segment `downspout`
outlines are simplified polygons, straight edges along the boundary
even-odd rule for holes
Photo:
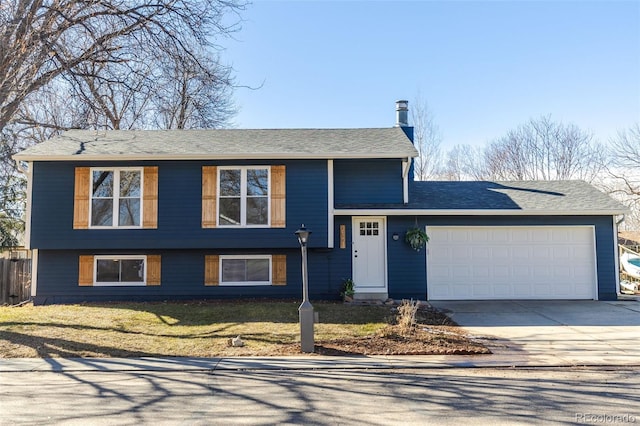
[[[327,194],[328,196],[327,201],[328,205],[327,230],[327,244],[328,248],[334,248],[334,186],[333,159],[327,159],[327,181],[328,189]]]
[[[615,268],[616,286],[616,292],[617,296],[621,296],[620,281],[620,257],[618,239],[618,226],[623,222],[625,218],[625,214],[621,214],[619,220],[613,222],[613,237],[615,258],[614,259]]]
[[[25,249],[30,249],[30,241],[31,219],[31,212],[32,190],[32,168],[33,170],[32,162],[26,162],[27,166],[25,167],[20,161],[16,161],[17,170],[23,174],[27,177],[27,184],[25,225],[24,238]]]
[[[403,190],[403,202],[406,206],[409,201],[409,189],[408,187],[409,183],[408,179],[409,171],[411,166],[412,158],[407,156],[407,160],[403,159],[402,164],[402,168]]]
[[[18,171],[27,177],[26,211],[25,223],[24,240],[25,249],[32,251],[31,258],[31,297],[35,297],[37,293],[38,267],[39,254],[37,249],[31,250],[30,236],[31,230],[31,212],[33,180],[33,162],[26,162],[26,168],[20,161],[16,161],[16,166]]]

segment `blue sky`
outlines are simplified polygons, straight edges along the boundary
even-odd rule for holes
[[[414,100],[419,93],[427,102],[441,131],[445,148],[458,144],[482,145],[533,117],[550,114],[555,120],[578,125],[605,142],[621,130],[640,120],[640,1],[469,1],[281,1],[255,0],[242,15],[244,21],[234,40],[224,40],[223,60],[234,67],[238,84],[261,88],[254,90],[237,88],[234,97],[239,109],[234,125],[241,128],[266,128],[389,127],[394,125],[394,102],[398,99]]]

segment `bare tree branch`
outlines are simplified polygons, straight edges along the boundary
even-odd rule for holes
[[[441,154],[440,145],[442,138],[434,117],[427,103],[422,97],[419,92],[410,111],[414,129],[414,144],[419,154],[414,160],[414,172],[415,180],[421,181],[434,179],[440,174]]]

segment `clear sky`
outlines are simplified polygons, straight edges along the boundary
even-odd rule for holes
[[[281,1],[255,0],[242,15],[244,21],[234,40],[224,40],[223,60],[235,67],[238,85],[260,86],[257,90],[238,88],[234,97],[239,109],[234,124],[240,128],[296,128],[389,127],[395,124],[395,101],[400,99],[414,100],[419,93],[427,102],[441,131],[445,148],[457,144],[481,145],[502,135],[533,117],[550,114],[555,120],[574,124],[593,133],[603,142],[640,120],[640,1]]]

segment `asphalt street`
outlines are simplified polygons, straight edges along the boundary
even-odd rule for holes
[[[142,425],[284,425],[289,424],[322,425],[515,424],[640,424],[640,368],[474,368],[302,370],[107,371],[0,372],[0,425]]]

